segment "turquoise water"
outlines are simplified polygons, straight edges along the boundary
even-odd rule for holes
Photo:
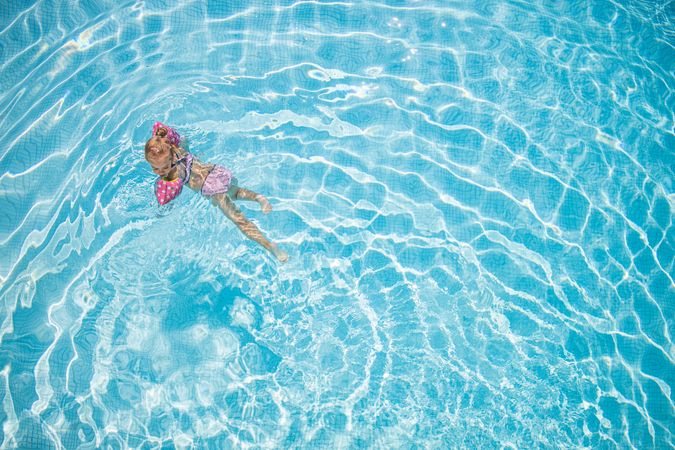
[[[0,12],[0,431],[1,448],[611,448],[673,448],[675,367],[673,258],[675,53],[673,1],[487,1],[457,2],[229,2],[4,2]],[[241,209],[290,254],[283,266],[246,238],[204,198],[187,191],[167,209],[157,209],[152,190],[154,178],[141,152],[155,119],[174,125],[200,159],[231,167],[241,185],[268,195],[275,210],[265,217],[254,204],[243,204]]]

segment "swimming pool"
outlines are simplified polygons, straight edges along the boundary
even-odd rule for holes
[[[487,0],[438,2],[205,1],[153,1],[7,2],[0,10],[0,284],[0,389],[3,448],[668,448],[674,446],[673,285],[674,4],[665,0],[613,2]],[[230,166],[243,185],[269,196],[275,210],[267,216],[245,203],[241,209],[290,254],[283,266],[246,238],[204,198],[189,192],[165,209],[157,209],[152,190],[154,177],[141,152],[155,119],[174,125],[201,159]]]

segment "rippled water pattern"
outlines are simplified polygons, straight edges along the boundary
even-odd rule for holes
[[[2,448],[435,448],[674,448],[674,255],[674,1],[594,1],[491,0],[420,2],[279,2],[46,1],[3,1],[0,10],[0,411]],[[246,238],[204,198],[189,192],[165,210],[158,210],[142,148],[156,119],[174,125],[201,159],[230,167],[244,186],[269,196],[275,211],[264,217],[254,203],[242,205],[244,212],[291,255],[283,266]]]

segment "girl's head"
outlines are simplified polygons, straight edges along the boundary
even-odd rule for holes
[[[168,132],[166,128],[160,126],[157,130],[154,136],[145,143],[145,158],[152,167],[154,173],[160,176],[165,176],[169,174],[173,168],[173,155],[172,146],[166,137]]]

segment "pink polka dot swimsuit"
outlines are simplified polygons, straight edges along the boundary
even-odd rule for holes
[[[187,183],[189,180],[193,156],[189,154],[177,162],[185,164],[185,178],[177,178],[174,180],[166,180],[160,177],[156,180],[155,187],[155,195],[160,205],[165,205],[177,197],[182,190],[183,185]]]
[[[185,168],[185,177],[172,180],[166,180],[160,177],[156,180],[155,187],[155,195],[160,205],[165,205],[177,197],[181,193],[183,185],[189,181],[193,157],[189,153],[174,164],[184,164]],[[153,127],[153,136],[161,126],[167,130],[167,139],[172,145],[177,146],[180,144],[180,135],[172,128],[165,125],[160,122],[156,122]]]

